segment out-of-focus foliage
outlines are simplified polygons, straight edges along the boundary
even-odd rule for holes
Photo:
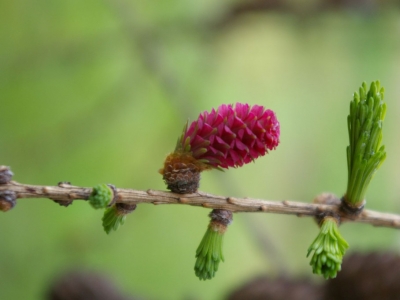
[[[121,187],[140,189],[165,189],[161,177],[158,173],[166,154],[172,150],[187,118],[194,119],[201,112],[224,103],[244,102],[262,105],[275,111],[281,124],[281,144],[277,150],[242,168],[223,172],[207,172],[202,175],[201,190],[228,196],[244,196],[280,200],[289,199],[308,201],[321,192],[328,191],[342,195],[346,188],[346,147],[348,142],[346,118],[353,91],[364,81],[380,80],[386,90],[385,99],[388,109],[383,130],[383,139],[388,155],[386,163],[377,173],[367,192],[367,208],[399,213],[399,160],[400,146],[398,135],[400,104],[400,21],[398,8],[390,5],[365,9],[316,6],[320,1],[285,1],[287,9],[253,10],[227,18],[239,1],[40,1],[2,1],[0,7],[0,164],[10,165],[18,182],[54,185],[61,181],[71,181],[74,185],[91,186],[105,182]],[[136,211],[128,216],[124,226],[109,235],[104,233],[101,224],[102,213],[80,200],[66,208],[46,200],[19,200],[14,210],[0,215],[1,240],[0,253],[0,299],[41,299],[51,279],[59,273],[76,266],[108,273],[125,292],[153,299],[220,299],[236,286],[259,274],[276,274],[283,269],[293,274],[311,274],[305,252],[319,230],[311,219],[261,214],[236,214],[224,241],[224,261],[213,281],[201,282],[194,274],[195,251],[208,222],[208,210],[177,205],[161,206],[139,205]],[[353,250],[398,248],[399,238],[397,231],[346,223],[340,231]]]

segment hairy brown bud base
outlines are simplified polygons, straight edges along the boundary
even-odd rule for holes
[[[228,210],[220,209],[213,209],[209,215],[210,219],[211,217],[211,222],[209,223],[217,223],[222,225],[226,227],[227,226],[231,224],[233,217],[232,212]]]
[[[159,173],[163,175],[163,179],[167,185],[167,188],[173,192],[181,194],[194,193],[198,190],[199,186],[200,178],[200,172],[206,169],[211,169],[212,167],[205,164],[199,161],[192,157],[190,153],[178,152],[174,152],[168,155],[164,163],[164,168],[159,170]]]
[[[350,216],[356,216],[360,214],[363,210],[366,203],[366,201],[364,200],[357,203],[353,204],[348,201],[347,202],[346,196],[345,196],[341,198],[341,201],[340,210],[346,214]]]

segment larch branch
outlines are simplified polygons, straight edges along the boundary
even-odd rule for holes
[[[177,194],[165,191],[153,190],[138,190],[117,188],[117,203],[126,203],[135,204],[146,203],[158,205],[161,204],[177,204],[195,206],[212,209],[223,209],[235,212],[258,212],[316,217],[325,214],[333,213],[341,216],[343,222],[357,222],[369,224],[376,226],[394,228],[400,228],[400,215],[388,213],[383,213],[365,209],[357,216],[344,216],[339,207],[340,199],[336,197],[332,202],[332,194],[321,194],[318,198],[330,197],[330,204],[312,203],[306,203],[288,200],[280,201],[267,200],[248,198],[228,197],[209,194],[200,191],[192,194]],[[60,183],[56,186],[47,186],[23,184],[13,181],[0,185],[0,193],[6,191],[13,191],[16,195],[17,199],[26,198],[46,198],[57,201],[59,203],[65,202],[66,203],[76,200],[87,200],[93,188],[85,187],[74,186],[68,183]]]

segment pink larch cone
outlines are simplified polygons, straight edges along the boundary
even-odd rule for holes
[[[266,154],[268,150],[275,149],[279,143],[280,128],[279,123],[273,111],[264,109],[264,107],[256,105],[252,107],[247,104],[238,103],[234,106],[230,105],[222,105],[216,110],[213,109],[210,113],[206,112],[200,114],[198,120],[193,122],[183,135],[180,141],[182,148],[186,151],[191,151],[194,158],[212,166],[225,168],[241,166],[252,161],[257,158]]]
[[[236,105],[222,105],[216,110],[200,114],[198,119],[185,128],[177,144],[175,151],[168,156],[164,164],[164,168],[160,170],[166,183],[171,191],[179,193],[193,193],[197,190],[200,177],[199,173],[205,169],[237,167],[250,162],[276,148],[279,144],[280,126],[274,112],[261,106],[237,103]]]

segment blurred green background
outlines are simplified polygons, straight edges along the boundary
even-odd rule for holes
[[[98,183],[112,183],[121,188],[146,189],[166,189],[158,172],[166,155],[172,150],[186,120],[196,119],[199,113],[225,103],[244,102],[263,105],[275,111],[281,124],[281,143],[277,150],[242,168],[223,172],[204,172],[200,190],[220,195],[278,200],[288,199],[309,202],[319,193],[328,191],[343,195],[347,181],[345,150],[347,143],[346,119],[352,94],[363,82],[379,79],[386,90],[387,111],[383,140],[387,148],[388,158],[373,180],[367,195],[367,208],[400,213],[399,157],[400,145],[398,134],[400,107],[400,15],[397,2],[363,1],[210,1],[145,1],[111,0],[27,1],[0,2],[0,164],[11,166],[17,182],[55,186],[60,181],[70,181],[75,185],[91,187]],[[64,271],[76,267],[104,272],[127,294],[138,295],[146,299],[223,299],[229,292],[259,274],[279,275],[282,271],[294,276],[312,276],[306,250],[319,231],[311,218],[262,214],[236,214],[225,238],[225,260],[213,281],[201,282],[194,274],[195,251],[208,223],[208,210],[194,207],[140,205],[119,230],[107,236],[101,228],[102,212],[94,210],[81,200],[66,209],[46,199],[22,199],[13,210],[0,216],[1,239],[0,252],[0,299],[42,299],[53,278]],[[340,230],[350,245],[350,250],[391,249],[398,252],[400,241],[396,230],[346,223]]]

